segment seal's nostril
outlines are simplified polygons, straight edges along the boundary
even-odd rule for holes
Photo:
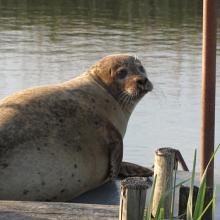
[[[145,86],[148,80],[147,78],[141,78],[143,79],[138,79],[137,82],[138,85]]]
[[[148,79],[146,77],[144,80],[144,85],[146,85],[148,81]]]
[[[143,83],[141,79],[139,79],[135,82],[137,82],[137,84],[142,85]]]

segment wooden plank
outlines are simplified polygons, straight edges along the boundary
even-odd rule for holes
[[[118,199],[120,195],[116,196],[120,191],[120,182],[121,181],[117,180],[117,184],[107,184],[105,189],[100,190],[101,187],[85,194],[89,195],[85,199],[85,195],[84,196],[83,201],[89,203],[93,203],[98,201],[104,203],[105,202],[110,199],[110,195],[104,196],[107,192],[113,196],[116,200],[114,205],[99,205],[93,204],[71,203],[33,202],[9,201],[0,201],[0,220],[53,220],[57,219],[64,220],[71,220],[69,219],[78,220],[91,220],[95,219],[100,220],[102,219],[107,220],[114,220],[119,218],[119,201]],[[191,176],[191,173],[183,171],[178,171],[177,176],[177,183]],[[198,185],[199,175],[197,174],[196,181]],[[177,208],[178,206],[178,201],[175,201]],[[176,190],[177,195],[179,190]],[[102,199],[100,200],[100,193]],[[176,210],[177,215],[178,210]],[[105,197],[105,201],[103,199]]]
[[[119,207],[114,205],[106,205],[84,204],[75,203],[45,202],[33,202],[11,201],[0,201],[0,220],[41,220],[53,220],[57,219],[68,220],[72,219],[75,220],[81,219],[84,220],[97,220],[101,219],[108,220],[118,220]]]

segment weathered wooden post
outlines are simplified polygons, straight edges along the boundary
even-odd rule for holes
[[[173,186],[173,172],[175,165],[175,149],[169,148],[159,148],[155,153],[154,172],[154,176],[157,176],[155,187],[154,197],[153,198],[152,215],[155,216],[156,214],[157,208],[159,204],[161,197],[161,196],[170,191],[171,192],[166,195],[163,206],[164,210],[165,218],[168,219],[170,218],[170,214],[172,198],[172,194],[171,190]]]
[[[185,220],[186,220],[187,205],[189,196],[190,188],[191,187],[185,186],[180,186],[179,193],[179,200],[178,215],[183,217],[180,217]],[[193,212],[194,212],[196,201],[199,189],[197,186],[194,186],[193,193],[193,197],[192,206]]]
[[[129,177],[122,181],[121,184],[120,206],[119,215],[119,220],[143,220],[144,216],[144,211],[146,198],[147,188],[150,186],[146,177]]]

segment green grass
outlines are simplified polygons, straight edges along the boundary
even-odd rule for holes
[[[155,214],[154,220],[160,220],[164,219],[164,213],[165,213],[163,205],[164,201],[165,200],[167,195],[172,192],[172,203],[170,209],[170,219],[175,219],[181,216],[173,217],[174,201],[175,189],[180,186],[189,181],[190,181],[190,188],[188,200],[187,204],[186,217],[187,220],[201,220],[204,215],[210,206],[212,205],[213,215],[213,220],[214,218],[216,199],[216,186],[214,189],[212,198],[206,206],[205,205],[205,195],[207,187],[206,186],[206,179],[207,171],[211,163],[220,147],[220,145],[218,145],[218,146],[215,150],[205,170],[200,182],[200,185],[196,200],[194,212],[193,211],[193,188],[194,190],[195,175],[196,161],[197,153],[195,149],[194,157],[192,174],[190,179],[185,180],[178,184],[176,184],[176,173],[174,173],[174,184],[173,188],[163,194],[160,199],[159,204],[156,211],[156,216]],[[153,183],[149,202],[148,203],[146,216],[145,220],[151,220],[152,206],[157,176],[154,177]]]

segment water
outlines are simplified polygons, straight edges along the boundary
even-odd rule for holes
[[[199,148],[201,89],[201,80],[202,8],[201,1],[181,0],[139,0],[135,1],[129,0],[94,0],[90,1],[82,0],[71,1],[65,0],[0,0],[0,99],[16,91],[34,86],[62,82],[78,75],[84,71],[93,63],[104,56],[115,53],[129,53],[137,55],[141,60],[146,68],[149,77],[154,83],[154,91],[143,99],[137,107],[130,120],[124,143],[124,159],[139,164],[152,166],[154,151],[159,147],[169,146],[178,148],[182,153],[189,167],[192,167],[194,149]],[[220,33],[220,16],[218,16],[217,52],[216,131],[215,139],[216,145],[220,143]],[[220,183],[220,175],[218,167],[220,166],[220,152],[216,157],[216,181]],[[220,15],[220,5],[218,1],[218,15]]]

